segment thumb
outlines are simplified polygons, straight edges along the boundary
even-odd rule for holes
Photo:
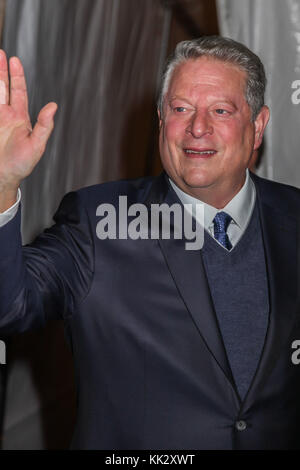
[[[39,113],[37,120],[30,137],[35,148],[44,148],[51,133],[54,127],[54,116],[58,108],[56,103],[52,102],[44,106]]]

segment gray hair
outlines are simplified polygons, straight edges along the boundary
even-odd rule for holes
[[[208,57],[235,65],[239,67],[247,73],[245,98],[252,112],[252,120],[254,121],[264,104],[264,95],[266,84],[266,77],[264,67],[259,57],[250,50],[244,45],[229,38],[218,36],[203,36],[203,37],[178,43],[174,52],[167,60],[162,77],[158,98],[158,109],[163,117],[163,108],[164,98],[168,90],[171,78],[176,67],[190,59],[196,59],[203,56]]]

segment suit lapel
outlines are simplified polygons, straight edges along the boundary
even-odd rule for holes
[[[269,288],[270,319],[263,350],[257,370],[247,395],[243,403],[243,407],[250,406],[272,370],[291,332],[296,313],[298,273],[297,252],[297,220],[277,208],[274,201],[270,204],[265,198],[264,193],[267,189],[261,191],[259,178],[252,175],[256,188],[265,253]],[[235,389],[235,387],[216,316],[200,251],[185,250],[185,240],[174,240],[171,236],[169,240],[159,240],[159,244],[163,253],[168,267],[180,294],[193,321],[209,350]],[[156,179],[146,199],[146,204],[167,202],[169,204],[179,201],[173,190],[169,187],[165,174]]]
[[[185,239],[174,239],[171,235],[170,239],[160,239],[159,243],[169,270],[186,307],[195,325],[206,344],[209,350],[229,380],[234,386],[234,382],[216,316],[204,267],[200,250],[185,250]],[[164,202],[170,205],[180,202],[172,188],[169,186],[166,180],[163,185],[162,180],[156,182],[149,194],[146,201],[147,204]],[[165,190],[164,185],[167,185],[167,191]]]
[[[256,184],[262,231],[265,251],[267,272],[269,287],[269,298],[270,310],[269,325],[263,350],[259,365],[246,399],[247,407],[252,402],[261,389],[265,381],[271,372],[276,362],[283,347],[290,347],[286,343],[291,332],[295,318],[297,301],[298,268],[297,257],[297,220],[287,215],[275,207],[265,203],[263,193],[260,192],[260,186],[258,178],[253,178]]]

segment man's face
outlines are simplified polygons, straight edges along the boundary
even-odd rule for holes
[[[246,73],[236,66],[206,57],[202,57],[179,65],[174,72],[164,100],[163,116],[160,116],[160,152],[163,166],[170,177],[182,190],[213,205],[227,203],[241,188],[245,179],[245,171],[248,166],[253,150],[259,147],[269,115],[268,110],[265,106],[255,121],[251,122],[251,110],[245,99]],[[215,201],[215,194],[222,202]]]

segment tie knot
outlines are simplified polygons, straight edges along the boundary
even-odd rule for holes
[[[217,213],[213,221],[214,225],[214,236],[216,240],[220,243],[228,250],[232,249],[232,245],[230,241],[226,232],[229,225],[232,219],[230,215],[225,212],[222,211]]]
[[[214,224],[214,231],[220,233],[226,233],[228,227],[232,219],[232,217],[228,214],[227,213],[222,211],[223,212],[218,212],[215,217],[213,222]]]

